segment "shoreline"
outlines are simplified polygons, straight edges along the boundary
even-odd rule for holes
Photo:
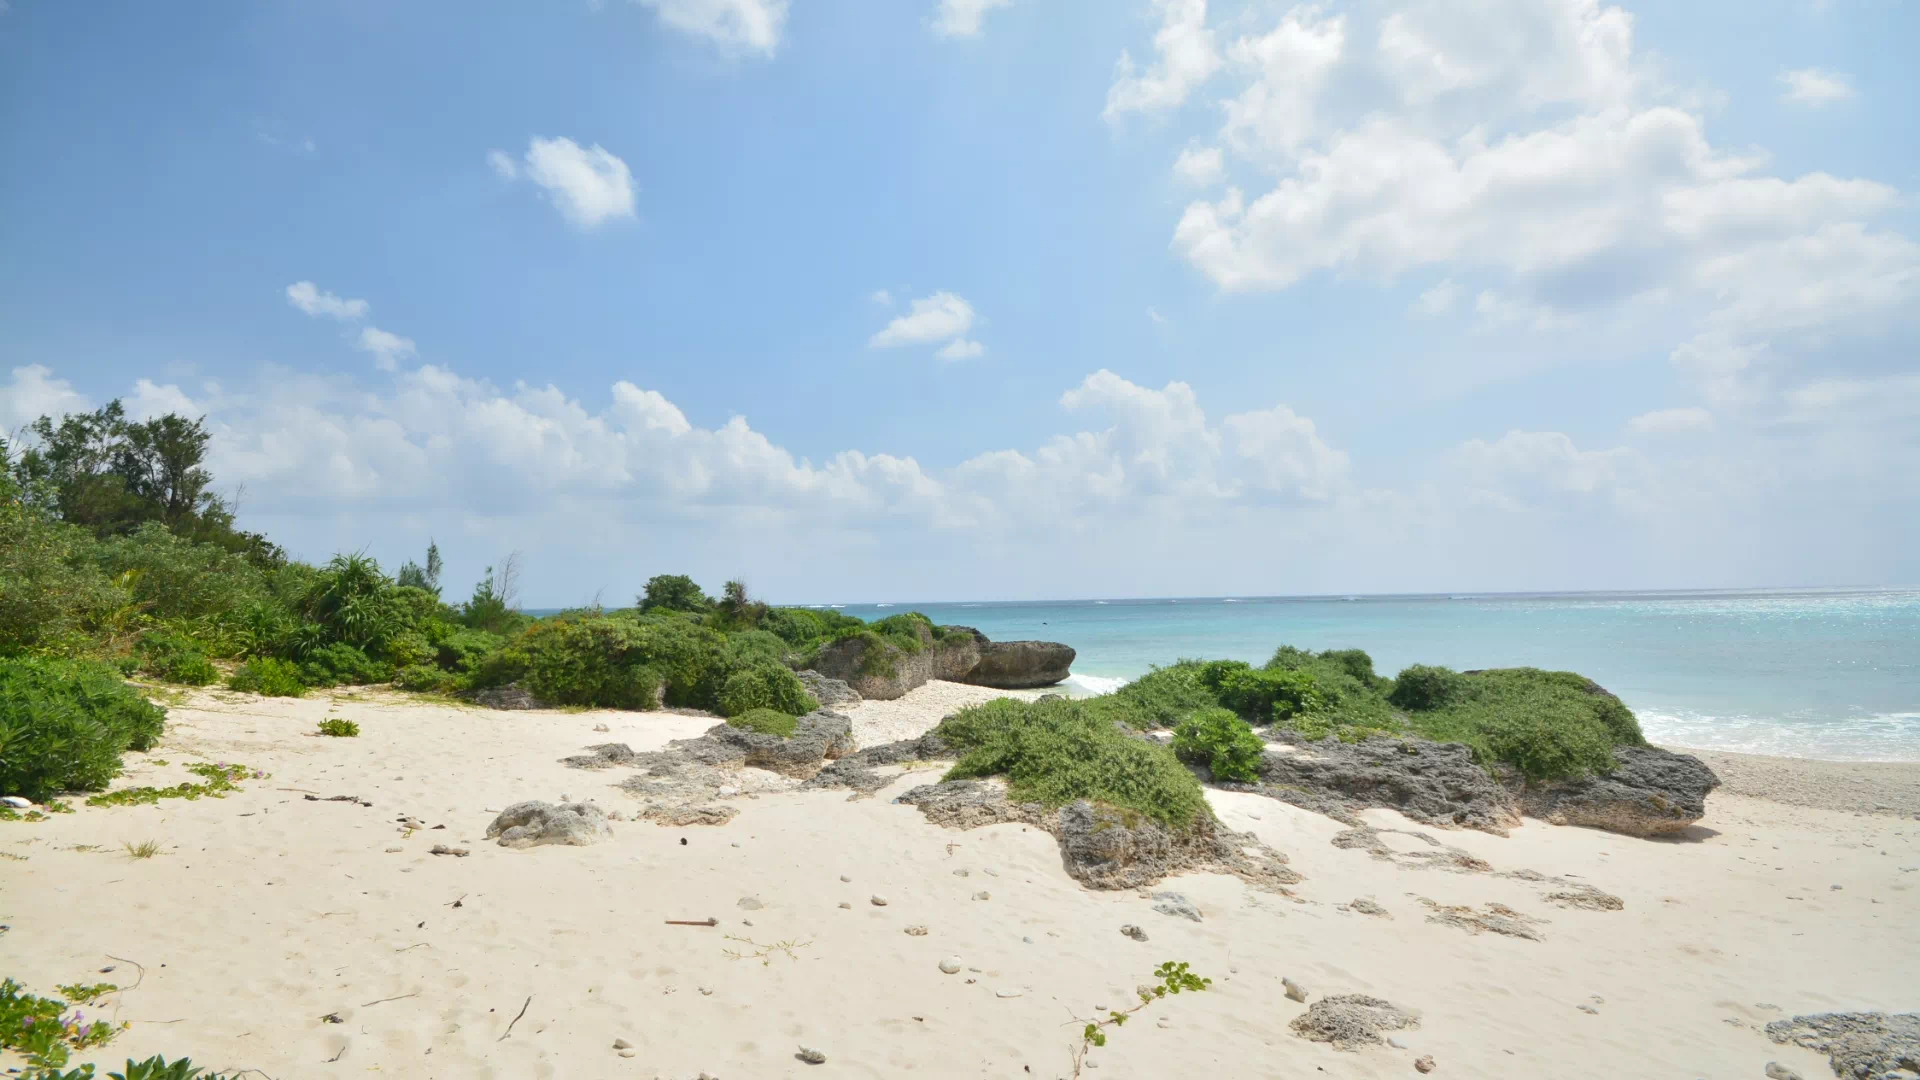
[[[1861,762],[1761,755],[1667,745],[1663,748],[1697,757],[1713,770],[1723,783],[1714,795],[1734,795],[1786,805],[1863,815],[1893,815],[1920,818],[1920,762]]]

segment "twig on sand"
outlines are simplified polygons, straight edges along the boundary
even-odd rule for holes
[[[529,995],[524,1003],[522,1008],[509,1024],[506,1030],[498,1041],[503,1041],[510,1035],[513,1028],[520,1018],[522,1018],[530,1005],[532,995]]]
[[[709,917],[708,919],[702,920],[665,920],[666,925],[696,926],[713,927],[718,925],[717,918]]]
[[[397,953],[408,951],[415,948],[426,947],[430,947],[430,943],[424,943],[424,942],[393,950]]]
[[[317,792],[313,792],[308,789],[304,789],[292,787],[281,787],[276,790],[309,794],[317,794]]]
[[[116,992],[123,994],[139,987],[144,978],[146,968],[137,962],[109,954],[105,954],[107,958],[118,962],[131,964],[138,969],[138,976],[135,983]]]
[[[452,908],[458,908],[463,906],[464,897],[469,894],[462,894],[462,896],[446,905]]]
[[[361,1007],[368,1007],[378,1004],[391,1001],[417,997],[418,992],[399,996],[380,999],[366,1003]]]

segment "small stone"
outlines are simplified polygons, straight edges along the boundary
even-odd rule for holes
[[[732,842],[730,846],[737,849],[741,847],[741,844],[738,842]]]
[[[996,877],[1000,875],[992,868],[983,868],[982,872],[990,876]]]
[[[742,897],[737,901],[737,905],[741,910],[754,911],[761,910],[764,906],[762,902],[753,897]]]
[[[398,847],[392,847],[385,849],[385,853],[398,853],[403,851],[405,849]]]
[[[962,969],[963,964],[960,958],[956,956],[952,956],[944,959],[939,962],[939,970],[944,973],[949,974],[957,973]]]
[[[1008,989],[996,990],[996,997],[1004,999],[1018,998],[1022,996],[1024,991]]]
[[[1029,936],[1023,936],[1022,941],[1027,944],[1033,944],[1033,938]]]
[[[953,870],[954,876],[964,878],[970,876],[970,872],[965,868]]]
[[[1589,1014],[1598,1015],[1598,1010],[1592,1006],[1584,1003],[1577,1006],[1578,1009]]]
[[[1286,997],[1297,1002],[1305,1003],[1310,995],[1308,989],[1288,978],[1282,978],[1283,986]]]
[[[987,891],[983,890],[973,894],[973,899],[977,901],[985,901],[991,899],[991,894]]]
[[[888,900],[883,896],[876,894],[870,897],[870,901],[873,906],[887,906]]]
[[[852,879],[849,875],[841,874],[839,880],[844,883],[850,883]]]
[[[6,806],[15,809],[30,809],[35,805],[32,801],[20,796],[6,796],[0,800]]]
[[[1121,933],[1126,936],[1136,941],[1143,942],[1148,941],[1148,936],[1144,930],[1137,925],[1127,924],[1121,927]]]
[[[1830,891],[1842,891],[1842,885],[1834,884],[1830,886]]]
[[[841,909],[851,910],[852,906],[850,902],[843,902],[838,903],[838,907]]]
[[[701,986],[696,988],[700,994],[704,996],[711,996],[714,992],[711,987]]]
[[[1385,1040],[1390,1047],[1397,1049],[1407,1049],[1407,1045],[1395,1037],[1389,1036]]]
[[[1423,1074],[1432,1072],[1436,1067],[1434,1060],[1430,1054],[1416,1059],[1413,1065],[1417,1071]]]
[[[1167,891],[1153,893],[1153,897],[1157,902],[1153,908],[1156,912],[1197,922],[1201,922],[1201,913],[1182,893]]]
[[[624,1058],[633,1058],[637,1056],[636,1050],[626,1049],[617,1052],[618,1056]]]
[[[603,733],[611,731],[607,724],[602,723],[600,724],[596,724],[593,729],[596,732]]]
[[[816,1065],[825,1063],[827,1059],[825,1054],[820,1049],[804,1046],[799,1047],[796,1057],[803,1062]]]
[[[927,935],[929,931],[927,927],[920,925],[908,926],[904,931],[907,935],[919,937]]]
[[[468,849],[435,844],[430,850],[430,854],[460,857],[467,857],[470,853]]]
[[[1765,1068],[1765,1076],[1770,1080],[1802,1080],[1801,1076],[1795,1071],[1776,1062],[1769,1062]]]
[[[630,1049],[632,1044],[623,1038],[616,1038],[612,1045],[614,1049],[619,1050]]]

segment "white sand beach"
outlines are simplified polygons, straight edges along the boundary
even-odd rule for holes
[[[620,770],[587,773],[558,763],[593,742],[647,749],[704,731],[713,719],[664,713],[483,711],[367,691],[285,700],[203,691],[171,710],[168,734],[151,754],[132,754],[118,787],[178,783],[190,762],[239,762],[271,774],[224,798],[90,809],[0,828],[0,917],[6,974],[43,993],[62,983],[109,981],[127,988],[87,1011],[130,1026],[108,1047],[75,1056],[107,1065],[156,1053],[270,1077],[529,1078],[1066,1077],[1084,1020],[1127,1004],[1161,961],[1186,961],[1212,988],[1155,1002],[1090,1055],[1088,1076],[1405,1077],[1428,1055],[1439,1078],[1662,1077],[1750,1080],[1775,1061],[1810,1079],[1831,1074],[1822,1055],[1767,1040],[1764,1023],[1807,1011],[1914,1008],[1920,945],[1920,804],[1893,801],[1920,766],[1890,766],[1883,811],[1769,801],[1764,784],[1729,785],[1709,798],[1707,819],[1673,840],[1647,840],[1529,821],[1509,837],[1437,829],[1375,810],[1369,823],[1433,838],[1483,859],[1493,871],[1447,873],[1331,845],[1342,824],[1259,796],[1213,792],[1218,815],[1286,853],[1305,880],[1284,897],[1217,874],[1164,881],[1199,908],[1201,922],[1160,913],[1136,892],[1089,892],[1065,874],[1054,838],[1032,827],[943,830],[889,797],[940,773],[921,769],[868,800],[837,791],[742,794],[726,826],[671,828],[625,819],[604,844],[509,850],[482,838],[495,813],[514,801],[572,796],[631,811]],[[1349,1052],[1302,1040],[1287,1025],[1308,1007],[1284,996],[1283,977],[1322,995],[1365,992],[1420,1014],[1387,1045]],[[935,682],[898,701],[853,707],[862,744],[911,735],[989,691]],[[1503,905],[1534,923],[1535,941],[1428,921],[1428,907]],[[1576,879],[1623,900],[1622,911],[1559,907],[1517,870]],[[1818,785],[1824,766],[1764,759],[1778,775]],[[311,735],[324,716],[356,720],[358,739]],[[1390,847],[1427,850],[1419,836],[1388,833]],[[160,853],[137,860],[124,847],[150,839]],[[824,1052],[824,1065],[797,1060],[802,1044]],[[1364,897],[1386,914],[1364,915],[1348,905]],[[436,843],[469,851],[465,857],[428,854]],[[1120,935],[1123,923],[1143,927],[1146,943]]]

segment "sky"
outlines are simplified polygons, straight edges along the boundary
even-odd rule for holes
[[[212,0],[191,4],[0,0],[0,430],[119,398],[135,413],[205,416],[216,483],[253,527],[307,560],[363,549],[392,567],[438,542],[453,597],[514,551],[528,605],[623,604],[651,574],[681,572],[791,602],[1920,584],[1920,68],[1920,5],[1898,0],[1226,2],[1222,0]]]

